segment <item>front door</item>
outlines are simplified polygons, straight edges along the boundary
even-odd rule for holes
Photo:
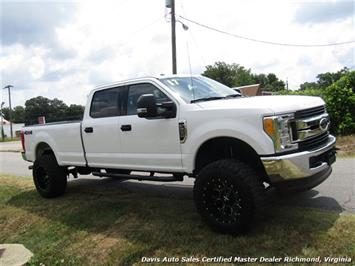
[[[139,97],[144,94],[151,94],[155,95],[157,103],[171,101],[171,99],[157,87],[150,83],[142,83],[128,86],[128,90],[125,100],[126,111],[125,115],[120,116],[120,123],[122,146],[122,157],[121,162],[123,168],[130,169],[174,172],[178,172],[182,171],[181,152],[178,125],[178,115],[174,118],[138,118],[136,110],[136,104]]]

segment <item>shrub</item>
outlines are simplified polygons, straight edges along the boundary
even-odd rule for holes
[[[322,97],[325,102],[326,102],[327,110],[330,116],[331,122],[330,132],[334,134],[350,134],[355,133],[355,71],[350,71],[337,81],[332,84],[325,89],[310,89],[295,91],[283,91],[279,94],[317,96]]]
[[[323,98],[327,105],[327,109],[330,115],[331,119],[331,131],[337,134],[350,134],[355,132],[355,92],[354,94],[355,86],[355,71],[353,71],[348,74],[344,76],[336,82],[326,88],[323,94]]]

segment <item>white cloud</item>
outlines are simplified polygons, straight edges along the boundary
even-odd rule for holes
[[[16,34],[16,28],[11,28],[16,38],[8,39],[3,45],[0,54],[0,65],[3,85],[10,83],[14,85],[13,94],[14,105],[23,104],[29,98],[40,95],[52,98],[56,97],[68,103],[85,103],[87,92],[96,85],[113,81],[147,75],[157,75],[171,72],[170,24],[165,21],[165,0],[144,1],[140,0],[122,1],[85,1],[74,4],[63,4],[64,8],[73,7],[70,14],[65,20],[53,17],[45,24],[47,16],[40,16],[40,21],[36,21],[36,13],[26,13],[24,9],[20,13],[30,17],[31,25],[37,25],[32,30],[39,30],[42,35],[28,34],[31,38],[23,41],[22,35]],[[234,38],[201,28],[185,21],[190,30],[184,31],[178,22],[177,27],[178,67],[179,72],[190,72],[187,46],[189,51],[192,73],[201,73],[205,65],[220,61],[242,65],[257,73],[267,73],[272,72],[284,80],[288,79],[291,88],[297,88],[300,83],[313,80],[318,73],[329,71],[336,71],[345,66],[351,67],[355,65],[354,46],[349,45],[323,48],[297,48],[260,44]],[[310,44],[340,42],[354,39],[354,16],[330,15],[335,19],[317,21],[313,19],[301,24],[296,18],[309,2],[279,1],[244,1],[227,0],[223,1],[201,0],[190,1],[184,0],[176,0],[177,14],[229,32],[253,38],[285,43],[306,43]],[[57,16],[63,12],[56,12],[51,9],[51,16]],[[313,12],[317,13],[317,4],[312,4]],[[41,36],[41,41],[36,42],[35,36]],[[47,10],[36,10],[41,13]],[[12,17],[12,22],[18,18]],[[22,8],[27,9],[24,3]],[[16,8],[21,8],[19,3]]]

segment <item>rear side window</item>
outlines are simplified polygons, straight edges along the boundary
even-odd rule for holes
[[[135,115],[137,112],[137,101],[140,96],[144,94],[152,94],[156,97],[156,102],[159,103],[165,102],[170,100],[162,91],[153,85],[148,83],[141,83],[143,84],[138,84],[129,86],[128,94],[127,109],[127,115]]]
[[[119,89],[117,88],[113,88],[111,89],[101,90],[94,93],[92,100],[90,111],[90,116],[94,118],[110,117],[119,115]]]

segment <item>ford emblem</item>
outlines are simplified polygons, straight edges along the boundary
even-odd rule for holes
[[[319,123],[319,127],[322,131],[326,131],[328,129],[329,123],[329,119],[327,118],[322,118]]]

